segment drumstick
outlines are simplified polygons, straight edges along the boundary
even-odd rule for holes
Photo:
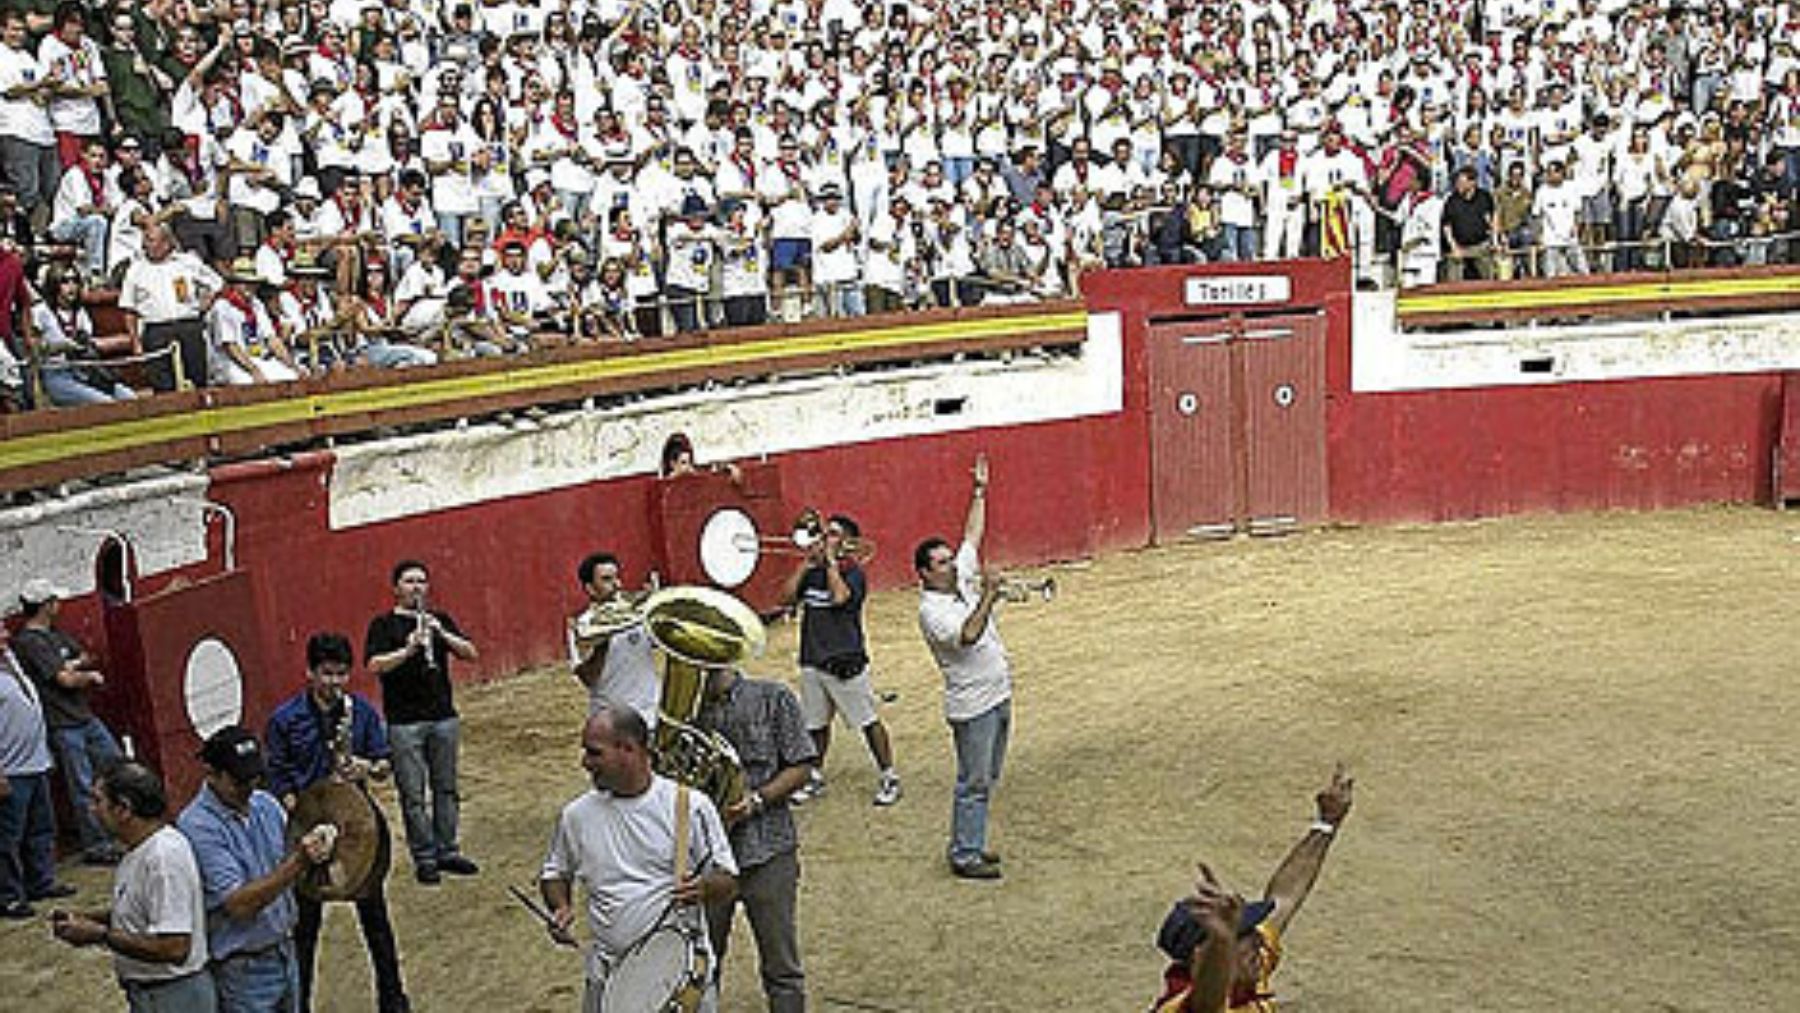
[[[508,890],[529,912],[545,924],[545,926],[554,932],[558,931],[555,919],[538,903],[527,894],[512,884],[508,884]]]

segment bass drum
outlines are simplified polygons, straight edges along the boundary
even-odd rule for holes
[[[301,897],[317,902],[362,899],[385,881],[391,861],[391,838],[383,815],[361,787],[347,782],[330,780],[318,782],[300,793],[288,820],[288,841],[290,848],[314,828],[327,823],[337,827],[336,847],[329,862],[307,868],[295,885]]]
[[[694,1013],[699,1009],[712,964],[696,930],[666,921],[637,941],[611,969],[598,1007],[600,1013]]]

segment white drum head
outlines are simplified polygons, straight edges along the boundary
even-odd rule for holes
[[[708,579],[721,588],[735,588],[747,581],[754,572],[760,557],[757,528],[749,515],[737,508],[727,507],[715,511],[706,521],[700,535],[699,555],[702,568]]]
[[[183,684],[184,701],[187,715],[196,735],[203,740],[225,726],[241,722],[243,709],[243,681],[240,667],[233,651],[220,639],[208,637],[193,645],[186,661]]]
[[[689,941],[678,929],[666,926],[653,931],[638,942],[613,968],[607,977],[599,1013],[661,1013],[680,990],[688,984],[691,967]]]

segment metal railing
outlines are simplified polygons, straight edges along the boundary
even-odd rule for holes
[[[1610,273],[1653,272],[1665,273],[1706,268],[1800,264],[1800,230],[1726,238],[1717,238],[1701,234],[1686,242],[1659,236],[1633,240],[1616,240],[1547,246],[1540,243],[1517,246],[1496,244],[1486,248],[1441,254],[1440,280],[1510,280]],[[1510,272],[1491,271],[1482,279],[1455,278],[1457,265],[1472,264],[1511,265]],[[1580,264],[1583,269],[1549,272],[1553,260]],[[1731,262],[1721,262],[1721,254],[1728,254]],[[1403,250],[1395,255],[1404,264]]]

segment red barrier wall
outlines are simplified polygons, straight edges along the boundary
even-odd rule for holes
[[[1759,501],[1769,495],[1773,449],[1778,438],[1782,404],[1780,375],[1759,374],[1335,396],[1327,416],[1332,516],[1347,521],[1447,520],[1525,512],[1664,508],[1703,503]]]
[[[329,531],[325,488],[331,457],[318,453],[283,469],[262,464],[219,468],[210,495],[239,514],[239,563],[253,574],[265,620],[264,653],[275,668],[267,677],[293,691],[304,681],[303,647],[310,631],[340,629],[359,647],[369,617],[391,605],[388,570],[400,558],[419,558],[431,568],[434,604],[451,611],[483,651],[479,663],[458,668],[463,677],[488,678],[563,657],[565,619],[583,604],[573,571],[584,554],[604,547],[621,555],[629,583],[641,582],[653,537],[649,521],[650,477],[537,494],[344,531]],[[929,533],[958,538],[967,502],[969,466],[978,450],[989,454],[993,475],[987,555],[1002,564],[1091,555],[1104,550],[1143,544],[1147,537],[1142,424],[1130,413],[1118,416],[842,447],[774,457],[790,499],[853,515],[881,546],[871,574],[877,587],[910,583],[912,546]],[[353,688],[374,696],[372,683],[356,683]]]

